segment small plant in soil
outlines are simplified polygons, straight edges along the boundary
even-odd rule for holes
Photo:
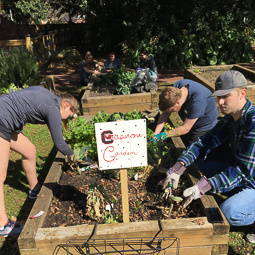
[[[88,152],[91,148],[91,147],[85,145],[82,147],[75,146],[72,148],[74,153],[71,157],[67,159],[67,163],[69,163],[71,169],[75,170],[73,171],[78,171],[79,174],[81,174],[80,166],[81,162],[83,162],[87,160],[87,156]]]

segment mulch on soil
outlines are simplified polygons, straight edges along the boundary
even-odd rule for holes
[[[122,211],[121,186],[117,170],[100,171],[96,170],[85,171],[80,174],[76,173],[69,169],[64,172],[59,184],[54,192],[53,200],[48,213],[43,227],[71,226],[73,225],[103,223],[113,223],[113,219],[117,219],[118,222],[122,222]],[[170,208],[169,204],[161,200],[162,192],[162,187],[159,182],[165,178],[165,174],[163,174],[156,169],[151,169],[148,167],[139,173],[137,181],[133,177],[129,177],[128,184],[129,197],[130,221],[133,222],[162,219],[196,217],[202,215],[197,201],[195,201],[185,209],[179,204],[173,202],[172,212],[169,213]],[[98,217],[95,216],[95,207],[88,206],[91,199],[87,196],[95,187],[102,193],[97,197],[101,197],[100,205],[97,213]],[[172,192],[174,196],[182,196],[183,190],[189,186],[186,179],[182,178],[180,187]],[[106,211],[107,206],[112,205],[111,211]]]

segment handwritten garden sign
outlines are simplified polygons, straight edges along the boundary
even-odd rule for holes
[[[121,121],[113,122],[95,123],[95,127],[97,144],[99,167],[100,170],[117,169],[143,166],[147,166],[147,149],[146,126],[146,119],[137,120]]]

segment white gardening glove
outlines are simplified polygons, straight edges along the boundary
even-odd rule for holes
[[[184,190],[183,195],[183,196],[188,198],[183,202],[183,208],[186,208],[192,201],[197,199],[199,198],[212,188],[210,184],[205,177],[201,177],[197,184],[191,187]]]
[[[166,189],[168,187],[169,183],[171,183],[173,188],[176,189],[178,186],[180,175],[176,173],[173,173],[171,174],[167,172],[166,174],[166,178],[163,184],[163,187],[161,188]]]
[[[178,161],[174,164],[174,166],[169,169],[166,174],[166,178],[163,184],[163,187],[161,188],[165,189],[167,188],[169,183],[171,182],[174,189],[176,189],[178,187],[179,179],[182,173],[185,171],[186,167],[183,165]]]

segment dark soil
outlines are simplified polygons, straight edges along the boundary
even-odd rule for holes
[[[114,84],[108,84],[110,83],[104,84],[100,84],[97,82],[96,81],[93,85],[93,89],[91,90],[89,95],[90,97],[103,96],[108,96],[115,95],[116,93],[116,85]]]
[[[81,175],[70,170],[64,172],[59,184],[55,190],[53,200],[43,227],[69,226],[83,224],[107,223],[122,222],[122,212],[121,185],[118,177],[119,171],[115,170],[102,171],[96,170],[84,171]],[[163,174],[156,169],[149,167],[138,170],[138,180],[133,179],[135,174],[134,169],[129,169],[128,173],[129,177],[128,183],[129,197],[130,221],[132,222],[152,220],[201,216],[201,212],[197,201],[195,201],[185,209],[182,208],[181,203],[172,202],[173,206],[172,212],[169,213],[170,207],[170,203],[162,200],[162,187],[160,183],[165,178],[165,174]],[[89,191],[94,190],[95,186],[100,192],[98,196],[101,199],[98,214],[100,216],[95,216],[95,207],[89,205],[92,199],[88,197]],[[182,196],[183,190],[189,186],[186,179],[181,179],[179,188],[173,191],[173,196]],[[111,204],[112,208],[110,212],[105,210],[107,205]]]

